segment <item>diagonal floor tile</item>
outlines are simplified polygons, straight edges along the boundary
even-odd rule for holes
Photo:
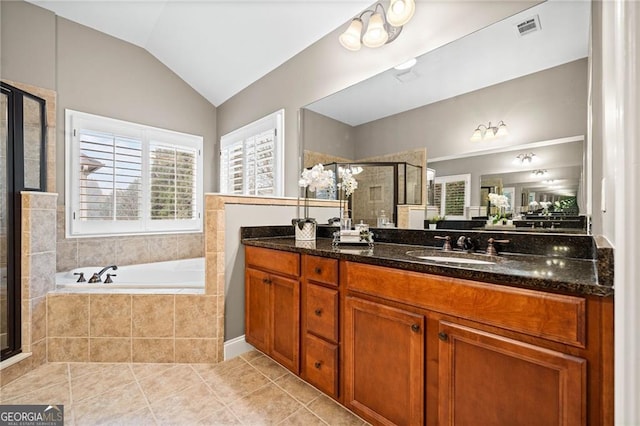
[[[0,393],[2,400],[15,398],[19,396],[33,391],[40,388],[49,386],[58,383],[68,382],[68,367],[66,363],[49,363],[42,366],[7,384],[1,388]]]
[[[202,419],[195,423],[199,425],[218,426],[226,426],[241,425],[240,421],[237,418],[229,409],[226,408],[219,410],[211,415]]]
[[[12,399],[0,401],[4,404],[32,404],[61,405],[70,406],[71,402],[71,395],[69,389],[68,381],[66,382],[58,383],[44,387],[35,389],[28,393],[20,395]]]
[[[308,410],[308,409],[302,407],[278,424],[285,426],[326,426],[327,424]]]
[[[246,396],[231,403],[229,407],[234,414],[245,424],[255,425],[262,424],[276,424],[289,416],[303,406],[275,385],[271,383]]]
[[[128,414],[133,413],[147,406],[145,398],[137,383],[130,383],[125,385],[111,390],[102,394],[73,403],[73,408],[75,416],[75,421],[77,425],[87,425],[111,423],[113,422],[118,423],[114,419],[122,418]]]
[[[158,374],[145,377],[139,381],[145,395],[149,401],[149,403],[153,403],[197,383],[202,383],[202,379],[193,369],[190,365],[174,365],[173,367]]]
[[[218,411],[226,407],[215,397],[203,381],[194,385],[151,404],[151,408],[156,418],[160,424],[192,424],[208,415],[213,411]]]
[[[101,394],[115,387],[134,382],[135,378],[128,364],[97,364],[96,368],[90,368],[92,373],[75,377],[72,371],[71,385],[72,396],[74,401],[78,401]]]
[[[321,395],[307,406],[309,410],[310,410],[324,421],[330,425],[364,425],[365,422],[345,408],[341,406],[325,395]]]
[[[272,380],[274,380],[287,374],[289,371],[276,362],[270,358],[266,356],[262,356],[251,359],[249,362],[252,366]]]
[[[322,394],[318,390],[311,386],[292,374],[288,374],[275,380],[275,383],[282,388],[300,402],[306,405]]]
[[[269,379],[247,364],[248,366],[220,372],[211,372],[203,377],[209,385],[217,397],[224,403],[228,403],[244,396],[269,383],[271,383]]]

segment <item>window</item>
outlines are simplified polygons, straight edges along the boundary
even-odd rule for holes
[[[284,169],[284,138],[283,134],[284,116],[284,110],[281,110],[221,137],[220,162],[220,193],[263,196],[282,196],[284,191],[283,181]]]
[[[177,232],[202,232],[202,201],[203,197],[202,158],[202,137],[112,119],[66,109],[66,155],[67,237]]]
[[[448,219],[466,219],[466,210],[470,204],[470,174],[457,175],[438,177],[435,178],[434,204],[440,208],[440,215],[444,216]]]

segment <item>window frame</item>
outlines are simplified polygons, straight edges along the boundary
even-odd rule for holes
[[[284,196],[284,153],[285,141],[284,128],[285,110],[281,109],[224,135],[220,139],[218,164],[219,170],[218,176],[219,180],[219,192],[223,194],[236,195],[246,195],[256,197],[280,197]],[[258,195],[254,193],[250,193],[249,189],[246,185],[246,154],[244,147],[247,140],[252,137],[256,137],[270,130],[274,130],[274,193],[269,195]],[[223,188],[222,183],[227,180],[223,175],[224,168],[222,163],[223,155],[223,151],[226,147],[235,145],[241,141],[243,145],[243,185],[242,194],[238,194],[227,192],[227,188]]]
[[[203,228],[203,137],[82,112],[65,108],[65,158],[66,162],[65,173],[65,237],[70,238],[122,236],[127,235],[145,235],[175,233],[189,233],[202,232]],[[79,166],[80,144],[80,129],[103,133],[111,133],[119,136],[140,139],[142,148],[141,181],[142,192],[141,201],[141,219],[137,220],[83,221],[74,217],[80,206],[80,170]],[[152,220],[150,213],[150,146],[152,142],[178,147],[187,147],[196,151],[195,196],[195,217],[191,219],[167,220]]]
[[[440,204],[438,207],[439,211],[439,215],[452,220],[462,220],[467,219],[467,213],[470,206],[470,200],[471,174],[461,174],[457,175],[453,175],[436,177],[434,181],[434,185],[442,185],[441,190]],[[459,182],[461,181],[465,181],[463,215],[459,216],[450,215],[446,215],[445,209],[446,203],[446,183]]]

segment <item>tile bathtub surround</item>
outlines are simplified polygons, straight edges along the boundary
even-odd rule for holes
[[[22,192],[21,196],[22,210],[22,223],[21,295],[22,353],[31,353],[31,356],[3,369],[0,375],[2,383],[12,380],[46,362],[46,294],[54,288],[53,272],[55,268],[55,244],[51,244],[55,237],[55,218],[57,194],[38,192]]]
[[[155,295],[50,293],[47,297],[47,337],[48,347],[47,358],[49,362],[127,362],[182,363],[215,363],[222,360],[223,342],[223,326],[218,320],[218,295],[183,295],[163,294]]]
[[[359,418],[260,353],[254,351],[216,365],[200,364],[177,364],[50,363],[40,367],[17,380],[2,387],[0,391],[0,404],[64,404],[66,424],[84,425],[108,423],[115,424],[170,424],[247,425],[251,424],[362,425],[367,424]]]
[[[111,237],[79,238],[65,238],[65,206],[57,206],[56,255],[56,271],[60,272],[70,270],[78,267],[114,264],[121,266],[200,257],[204,257],[204,238],[203,233],[127,236]]]

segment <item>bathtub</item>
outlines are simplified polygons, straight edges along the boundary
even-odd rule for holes
[[[103,266],[92,266],[77,268],[70,271],[56,273],[56,292],[122,293],[132,293],[173,294],[177,293],[204,294],[205,264],[204,258],[198,258],[123,266],[119,266],[117,271],[109,270],[101,276],[104,282],[107,273],[117,275],[112,277],[113,283],[95,283],[91,284],[87,282],[78,283],[76,273],[83,272],[87,281],[96,272],[100,271]]]

